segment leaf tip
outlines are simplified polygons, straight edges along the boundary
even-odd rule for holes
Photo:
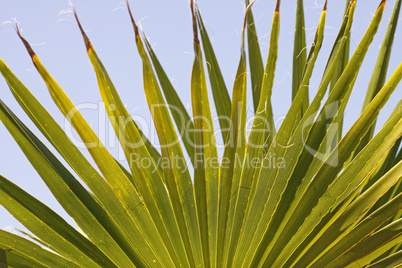
[[[255,0],[251,2],[246,8],[244,22],[243,26],[243,30],[244,32],[247,22],[247,18],[252,6],[253,6],[253,4],[258,0]]]
[[[280,8],[281,0],[277,0],[275,11],[276,12],[280,13],[279,12]]]
[[[74,8],[73,9],[74,16],[77,22],[79,28],[84,40],[85,45],[87,50],[90,50],[91,48],[91,44],[88,37],[85,32],[78,18],[78,16]]]
[[[129,14],[132,24],[133,25],[136,39],[140,38],[139,32],[139,28],[138,28],[137,24],[136,24],[133,16],[129,5],[129,1],[127,0],[126,1],[126,3]]]
[[[388,0],[381,0],[381,1],[376,11],[377,12],[381,9],[383,9],[387,1]]]
[[[327,11],[327,5],[328,1],[326,0],[324,4],[323,11]]]
[[[190,5],[192,16],[193,31],[194,37],[194,43],[197,45],[201,44],[198,38],[197,20],[196,17],[195,9],[194,4],[195,6],[195,0],[191,0]]]
[[[33,58],[37,55],[35,53],[28,42],[22,35],[21,30],[17,22],[14,27],[16,31],[17,34],[26,48],[28,52],[32,59]]]

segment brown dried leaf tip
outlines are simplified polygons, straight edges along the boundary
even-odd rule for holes
[[[326,0],[324,6],[323,10],[326,11],[327,11],[327,2],[329,1]]]
[[[193,29],[194,37],[194,41],[197,45],[201,43],[200,42],[198,38],[198,34],[197,23],[195,11],[195,0],[191,0],[190,5],[192,15]]]
[[[134,28],[135,33],[135,37],[138,38],[140,37],[139,32],[138,26],[136,24],[131,11],[128,0],[126,0],[126,4],[128,9],[129,15]]]
[[[280,8],[281,0],[277,0],[276,9],[275,7],[275,12],[279,12]]]
[[[81,24],[79,20],[76,12],[74,8],[73,10],[74,16],[77,22],[79,28],[83,37],[85,44],[87,50],[90,50],[92,46],[90,41],[88,37],[83,29]]]
[[[35,55],[36,55],[34,51],[33,50],[30,45],[24,37],[22,36],[20,28],[18,23],[15,23],[14,27],[16,31],[17,34],[23,43],[26,48],[28,52],[32,59]]]
[[[383,5],[384,7],[385,5],[387,1],[388,0],[382,0],[377,8],[376,12],[378,12],[381,7],[382,9]]]

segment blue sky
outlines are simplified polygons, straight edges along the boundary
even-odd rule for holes
[[[83,41],[77,26],[70,13],[65,11],[70,8],[67,1],[38,0],[34,1],[20,0],[13,1],[2,0],[0,6],[0,23],[16,18],[20,23],[23,33],[43,63],[76,105],[85,105],[89,103],[95,108],[87,108],[83,113],[98,134],[108,137],[109,127],[105,120],[95,75],[88,59]],[[142,86],[141,62],[136,50],[133,31],[124,1],[75,0],[74,4],[82,24],[109,73],[129,112],[146,122],[151,121]],[[130,0],[132,12],[151,42],[156,53],[180,96],[191,112],[190,101],[190,77],[193,58],[191,18],[188,0],[173,1],[150,0],[146,1]],[[200,0],[198,4],[207,27],[228,88],[230,93],[239,58],[240,39],[244,13],[244,5],[242,1],[225,0],[207,1]],[[64,118],[53,103],[42,80],[35,70],[30,59],[11,24],[5,23],[0,27],[0,56],[64,128]],[[29,163],[3,125],[0,123],[0,174],[11,180],[64,216],[68,218]],[[277,118],[284,116],[290,105],[294,22],[296,1],[284,0],[281,7],[281,24],[278,61],[273,92],[273,110]],[[383,20],[360,72],[346,112],[345,129],[349,128],[359,115],[374,64],[395,0],[389,0],[385,9]],[[311,82],[310,93],[315,94],[324,67],[341,23],[345,1],[329,0],[324,42]],[[276,4],[274,0],[260,0],[252,7],[265,63],[267,55],[272,16]],[[360,0],[357,5],[354,24],[352,28],[351,51],[355,49],[366,29],[380,1],[376,0]],[[324,1],[320,0],[305,0],[307,44],[311,46]],[[4,80],[0,77],[0,97],[38,136],[42,137],[13,98]],[[388,77],[402,60],[402,50],[394,49],[402,44],[401,28],[398,26],[388,72]],[[392,96],[389,102],[380,115],[379,125],[382,125],[402,95],[400,86]],[[9,226],[22,227],[4,209],[0,207],[0,229]],[[119,158],[119,148],[112,142],[106,142],[113,154]],[[252,98],[249,91],[248,100]]]

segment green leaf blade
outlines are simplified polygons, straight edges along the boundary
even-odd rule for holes
[[[257,112],[258,107],[261,95],[261,88],[264,75],[264,67],[257,33],[255,25],[254,17],[250,8],[247,17],[247,39],[249,59],[250,72],[252,91],[254,110],[254,112]],[[246,7],[250,5],[250,1],[246,0]]]
[[[215,105],[219,121],[223,141],[226,142],[230,124],[231,106],[231,102],[229,94],[226,86],[217,60],[210,40],[199,10],[197,10],[196,13],[197,18],[197,22],[199,26],[200,34],[206,60],[209,64],[208,65],[208,71]]]
[[[221,163],[219,174],[221,179],[219,192],[219,211],[218,234],[218,246],[217,267],[222,266],[224,262],[224,257],[225,247],[229,247],[226,243],[226,238],[230,205],[232,197],[232,193],[238,186],[242,170],[242,164],[244,160],[246,141],[246,130],[247,98],[247,79],[246,75],[247,71],[246,52],[244,47],[245,39],[245,25],[243,29],[242,36],[241,54],[233,88],[232,101],[231,123]],[[246,16],[250,16],[251,6],[249,6],[246,12]]]
[[[246,211],[251,201],[254,194],[253,189],[260,172],[262,160],[265,155],[267,147],[271,144],[275,132],[271,103],[271,99],[274,77],[275,69],[278,53],[279,23],[280,14],[279,9],[279,0],[273,18],[268,58],[263,79],[261,96],[265,96],[265,98],[260,98],[258,109],[256,115],[247,145],[245,153],[246,158],[244,162],[239,183],[232,187],[232,200],[230,205],[228,235],[230,245],[226,257],[229,266],[235,261],[234,257],[237,251],[243,246],[238,244],[240,238],[239,234],[243,227],[244,219],[246,215]],[[250,164],[250,161],[257,161],[257,165]]]
[[[203,262],[200,237],[200,233],[195,202],[195,196],[191,179],[180,144],[167,107],[148,56],[145,51],[142,41],[139,34],[139,30],[135,23],[133,18],[130,13],[131,20],[134,28],[136,41],[138,52],[142,60],[144,89],[149,108],[151,112],[162,149],[162,157],[170,164],[163,166],[163,171],[176,219],[187,256],[188,262],[191,268]],[[180,240],[180,237],[175,238]]]
[[[43,204],[0,175],[0,202],[13,216],[38,237],[47,243],[51,244],[54,249],[66,256],[75,262],[83,266],[100,267],[104,264],[104,267],[116,267],[98,248],[68,224],[59,216]]]
[[[146,38],[144,38],[145,44],[157,75],[158,77],[167,102],[169,106],[170,110],[183,141],[184,145],[192,163],[194,164],[194,143],[193,136],[189,134],[194,128],[194,124],[191,119],[172,84],[170,81],[151,46]]]
[[[362,113],[364,110],[374,98],[379,91],[385,83],[387,73],[395,34],[397,26],[402,2],[401,0],[397,0],[394,7],[384,38],[379,51],[377,59],[367,90],[362,109]],[[373,136],[374,132],[375,124],[373,125],[368,133],[363,137],[357,150],[358,153],[368,142]]]
[[[116,224],[90,194],[40,141],[36,137],[25,125],[21,123],[17,117],[0,101],[0,118],[3,122],[26,156],[56,198],[65,210],[75,221],[78,225],[95,244],[118,265],[133,265],[128,256],[135,262],[140,258],[138,254],[127,242],[123,237]],[[123,248],[126,253],[123,253]]]
[[[204,261],[204,267],[214,266],[217,262],[218,240],[218,208],[219,202],[218,198],[219,194],[219,162],[212,118],[209,104],[208,95],[204,65],[200,43],[198,39],[196,10],[194,8],[194,2],[192,2],[191,7],[193,18],[194,41],[193,45],[195,54],[191,76],[191,97],[193,110],[194,124],[195,148],[194,185],[199,224]]]
[[[30,260],[37,262],[37,265],[41,265],[41,267],[59,267],[68,265],[68,267],[79,267],[76,263],[64,258],[57,254],[55,254],[48,250],[42,248],[38,245],[28,240],[14,234],[5,231],[0,229],[0,247],[4,250],[16,251],[21,254],[20,258],[24,257]],[[11,268],[13,266],[9,261],[6,255],[6,259]],[[0,256],[0,262],[2,259]],[[3,263],[6,265],[8,263]]]
[[[298,0],[296,10],[296,22],[294,40],[293,62],[292,81],[292,100],[293,102],[301,85],[303,78],[304,71],[307,61],[307,50],[306,45],[305,26],[304,13],[303,0]],[[301,111],[301,117],[308,108],[308,96],[303,96],[303,103]],[[308,91],[305,92],[308,94]]]

